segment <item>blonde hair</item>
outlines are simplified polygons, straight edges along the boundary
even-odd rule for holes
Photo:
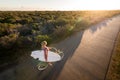
[[[42,40],[41,45],[47,45],[47,41],[43,41]]]

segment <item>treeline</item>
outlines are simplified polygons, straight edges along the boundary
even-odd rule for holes
[[[0,50],[4,51],[8,49],[18,48],[31,47],[35,47],[40,46],[40,42],[44,40],[47,40],[49,44],[50,43],[53,41],[58,40],[61,38],[63,38],[73,33],[74,32],[85,29],[87,27],[90,25],[95,23],[101,20],[103,20],[103,18],[107,18],[120,13],[120,11],[32,11],[1,11],[0,14]]]

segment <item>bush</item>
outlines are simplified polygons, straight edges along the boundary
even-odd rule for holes
[[[66,33],[66,27],[61,27],[59,26],[55,28],[53,34],[52,32],[52,37],[56,38],[60,38],[64,36]]]
[[[32,37],[30,36],[20,36],[17,40],[15,44],[16,48],[28,48],[26,47],[30,48],[33,43],[32,41],[33,41]]]
[[[40,43],[45,40],[46,41],[47,41],[49,45],[51,42],[51,38],[47,35],[37,35],[35,38],[35,42],[36,42],[38,46],[42,44]]]
[[[61,18],[61,17],[57,19],[55,24],[59,26],[62,26],[67,24],[68,22],[68,20],[64,18]]]
[[[15,32],[16,31],[15,27],[16,29],[16,25],[8,23],[0,23],[0,37],[8,35]]]
[[[19,31],[21,36],[28,36],[32,34],[32,29],[27,26],[29,25],[25,25],[21,27],[17,30]]]
[[[81,21],[76,22],[74,30],[77,31],[83,30],[87,28],[89,25],[89,21],[85,20],[81,20]]]
[[[62,38],[60,39],[64,38],[69,35],[73,32],[74,27],[69,25],[64,25],[66,26],[61,26],[63,27],[59,26],[55,28],[53,33],[52,34],[53,39],[58,39]]]
[[[15,33],[17,34],[11,34],[7,36],[1,37],[0,40],[0,44],[1,46],[0,47],[5,48],[11,48],[15,43],[18,37],[19,33]]]

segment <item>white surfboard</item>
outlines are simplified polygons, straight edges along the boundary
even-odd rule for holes
[[[44,55],[44,51],[42,50],[34,50],[36,51],[32,51],[31,56],[36,59],[38,58],[40,61],[46,62]],[[50,51],[48,51],[48,58],[47,62],[53,62],[60,61],[61,60],[61,56],[58,54],[54,52]]]

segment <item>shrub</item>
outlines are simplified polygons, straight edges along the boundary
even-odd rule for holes
[[[68,23],[68,25],[62,26],[58,26],[55,28],[53,33],[52,34],[53,39],[59,39],[62,38],[60,39],[64,38],[69,35],[73,32],[74,26],[70,26]]]
[[[18,37],[19,33],[13,33],[15,34],[11,34],[7,36],[5,36],[0,38],[0,44],[1,46],[0,47],[5,48],[11,48],[14,44],[16,41]]]
[[[31,36],[21,36],[17,39],[16,44],[15,46],[19,48],[25,48],[29,47],[30,48],[33,42],[32,43],[33,40]]]
[[[39,47],[39,45],[40,45],[43,40],[44,42],[44,40],[48,42],[49,45],[51,42],[51,38],[47,35],[38,35],[35,37],[35,41]]]
[[[21,27],[17,30],[19,31],[21,36],[27,36],[32,34],[32,29],[27,26],[29,25],[25,25]]]
[[[68,22],[68,20],[64,18],[61,17],[57,19],[55,24],[59,26],[63,26],[67,24]]]
[[[85,27],[88,27],[89,23],[90,22],[86,20],[82,20],[77,22],[76,22],[74,30],[77,31],[83,30],[87,28]]]
[[[52,37],[57,38],[63,37],[66,33],[66,27],[61,27],[59,26],[55,28],[53,34],[52,32]]]

